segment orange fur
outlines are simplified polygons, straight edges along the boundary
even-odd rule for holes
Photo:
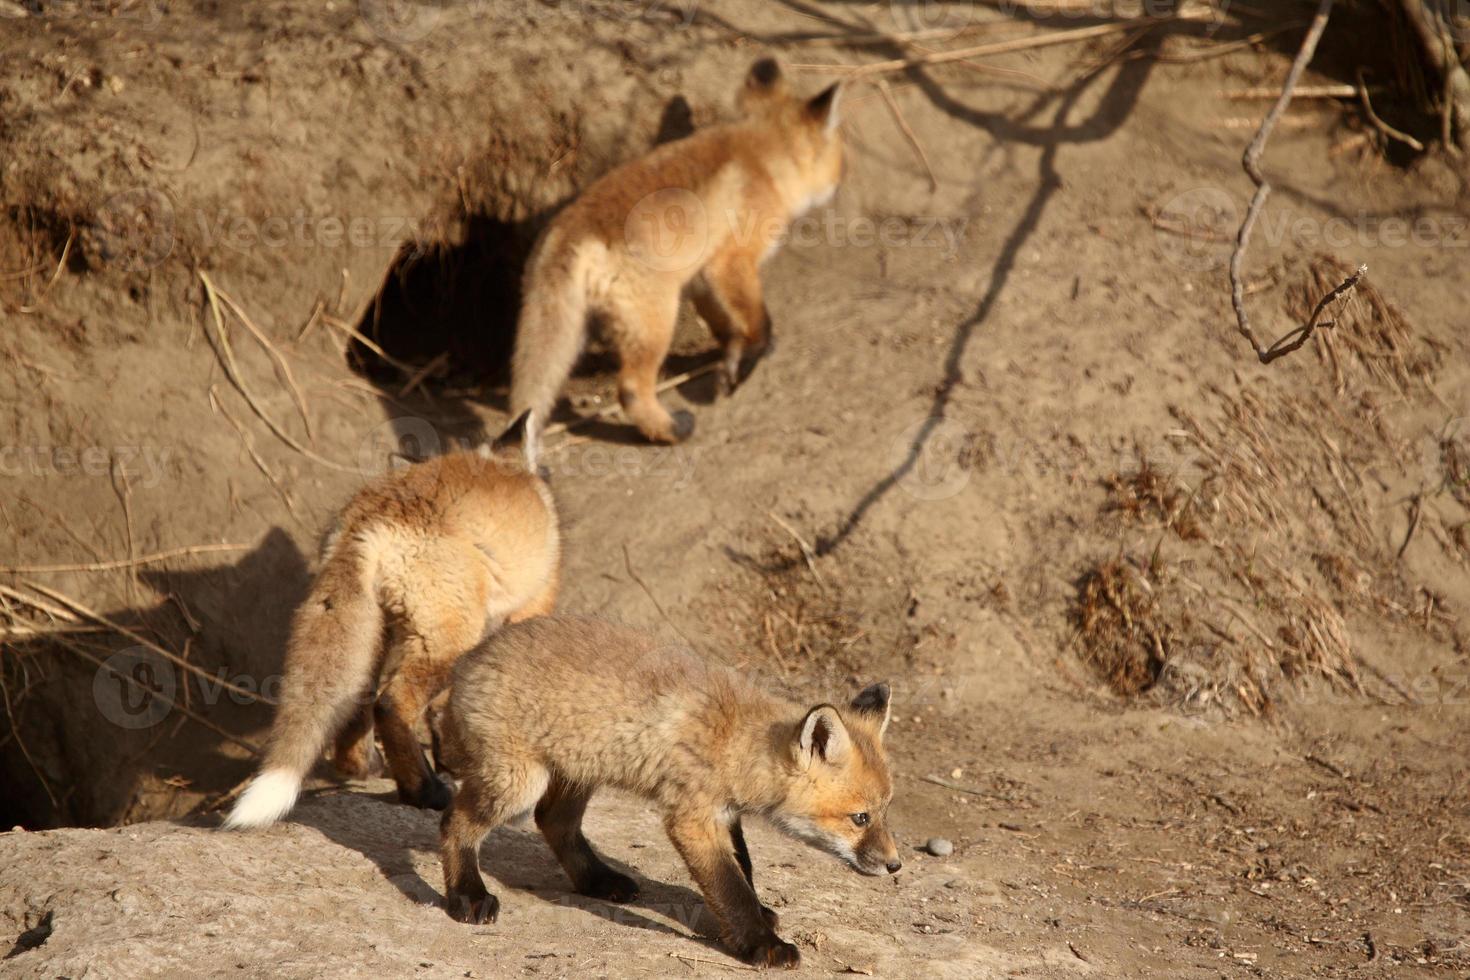
[[[764,693],[738,672],[712,666],[685,649],[660,647],[649,634],[596,621],[552,616],[505,628],[465,656],[457,666],[440,732],[446,761],[462,783],[442,824],[441,845],[450,914],[466,922],[493,920],[500,903],[486,890],[478,868],[478,844],[498,824],[531,812],[578,891],[618,902],[637,896],[637,883],[602,863],[581,831],[581,815],[597,787],[611,786],[643,796],[664,810],[666,830],[725,930],[726,941],[748,962],[794,967],[800,956],[776,935],[777,917],[757,899],[741,824],[743,815],[762,816],[784,832],[837,856],[862,874],[894,873],[901,865],[886,819],[893,789],[882,741],[888,710],[887,686],[875,684],[842,709],[827,705],[805,708]]]
[[[512,370],[511,411],[534,410],[537,419],[547,419],[582,347],[588,316],[601,317],[620,356],[619,397],[627,417],[652,442],[678,442],[692,431],[692,417],[672,417],[656,398],[657,377],[672,338],[681,295],[685,287],[722,347],[721,388],[731,392],[769,346],[769,317],[763,301],[759,269],[795,217],[834,194],[843,172],[843,145],[836,123],[838,93],[835,85],[810,100],[791,96],[773,60],[764,59],[753,66],[737,100],[743,117],[657,148],[601,177],[553,220],[534,249],[527,267]]]
[[[448,804],[449,790],[427,767],[415,728],[433,698],[446,685],[453,663],[489,631],[505,622],[551,611],[555,601],[560,557],[558,522],[548,489],[534,471],[533,461],[456,451],[389,474],[360,490],[340,513],[323,546],[323,568],[294,619],[277,712],[258,777],[226,820],[226,827],[267,825],[289,810],[301,781],[334,736],[333,761],[344,774],[361,778],[378,766],[373,731],[382,736],[387,764],[404,802],[440,808]]]

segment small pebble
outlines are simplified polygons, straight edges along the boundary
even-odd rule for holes
[[[951,855],[954,849],[953,844],[948,839],[936,837],[928,840],[925,845],[925,851],[933,856],[944,857]]]

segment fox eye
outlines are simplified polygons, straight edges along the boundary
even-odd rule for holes
[[[870,818],[868,812],[850,813],[850,818],[856,827],[864,827],[868,825]]]

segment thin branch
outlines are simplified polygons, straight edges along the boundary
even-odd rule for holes
[[[50,565],[18,566],[0,566],[0,573],[26,574],[116,570],[158,563],[178,557],[196,554],[223,552],[236,552],[249,549],[249,545],[228,543],[199,545],[172,549],[138,556],[134,558],[87,563]]]
[[[316,453],[303,445],[283,429],[261,406],[245,382],[233,355],[220,306],[220,296],[206,272],[200,270],[198,274],[205,287],[208,301],[216,327],[218,352],[228,378],[241,393],[252,410],[281,441],[313,461],[340,471],[353,472],[353,468],[339,464]],[[205,327],[206,336],[209,330]]]
[[[177,654],[144,637],[140,634],[121,625],[60,592],[30,581],[24,581],[25,586],[58,603],[74,614],[105,626],[114,632],[152,651],[215,686],[234,692],[250,699],[274,705],[275,701],[261,693],[245,689],[222,678],[215,676],[183,659]],[[13,593],[14,598],[40,608],[45,608],[33,599],[21,593]]]
[[[213,722],[190,709],[176,703],[138,681],[129,675],[117,670],[105,662],[76,645],[62,640],[59,644],[75,653],[116,677],[133,686],[148,697],[162,702],[168,705],[171,711],[175,710],[185,717],[212,731],[223,738],[245,749],[258,758],[263,753],[259,746],[247,740],[232,734]]]
[[[957,62],[979,57],[1002,54],[1076,42],[1141,28],[1150,28],[1168,22],[1190,22],[1199,18],[1174,15],[1133,17],[1122,21],[1037,36],[1032,36],[944,51],[910,58],[896,59],[859,66],[840,64],[792,64],[794,70],[846,73],[850,79],[902,71],[912,68]]]
[[[886,79],[879,78],[876,83],[883,98],[894,117],[897,125],[910,144],[926,171],[930,185],[931,193],[938,190],[939,183],[924,147],[907,121]]]
[[[1260,161],[1272,131],[1289,105],[1298,82],[1313,56],[1330,16],[1334,0],[1320,0],[1318,8],[1296,57],[1291,66],[1279,97],[1262,122],[1243,156],[1242,165],[1256,188],[1238,233],[1229,268],[1232,304],[1236,313],[1238,333],[1248,342],[1263,365],[1300,348],[1309,339],[1319,324],[1320,316],[1330,302],[1354,288],[1367,271],[1366,265],[1360,266],[1354,275],[1329,293],[1318,304],[1309,322],[1264,348],[1259,344],[1251,327],[1246,305],[1243,266],[1250,238],[1271,188],[1260,168]],[[1321,326],[1332,326],[1334,321],[1328,321]]]
[[[675,630],[686,643],[692,647],[692,643],[684,632],[669,616],[651,589],[633,568],[629,551],[625,543],[622,547],[625,564],[625,568],[632,579],[641,588],[665,621]]]

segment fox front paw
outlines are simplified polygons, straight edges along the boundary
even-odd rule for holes
[[[450,916],[460,922],[472,925],[494,923],[498,917],[499,901],[493,894],[486,893],[482,896],[477,896],[462,894],[450,894],[447,899],[446,908]]]
[[[771,968],[794,969],[800,965],[801,958],[798,948],[773,936],[770,941],[760,943],[744,951],[741,958],[747,963],[760,969]]]
[[[626,903],[636,900],[640,894],[639,885],[634,879],[626,875],[608,869],[590,877],[579,885],[579,892],[586,896],[616,903]]]

